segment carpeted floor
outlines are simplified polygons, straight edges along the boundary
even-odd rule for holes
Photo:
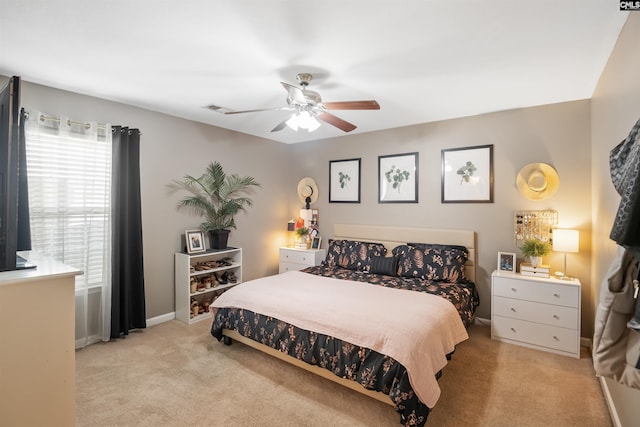
[[[399,425],[399,417],[392,407],[371,399],[238,343],[228,347],[209,336],[209,320],[188,326],[176,321],[170,321],[133,334],[125,339],[93,345],[76,352],[77,426],[391,426]],[[580,360],[519,347],[490,340],[490,327],[474,325],[469,328],[470,339],[460,344],[440,380],[442,395],[429,417],[426,426],[546,426],[583,426],[606,427],[612,424],[586,348]]]

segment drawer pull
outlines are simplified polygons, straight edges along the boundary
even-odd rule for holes
[[[516,311],[516,309],[512,307],[511,306],[510,310],[515,313]]]
[[[511,289],[513,292],[517,292],[517,289],[512,287]]]
[[[304,257],[301,259],[304,261],[306,261],[306,258]]]
[[[553,317],[554,319],[559,320],[559,316],[554,314]]]
[[[553,339],[557,341],[559,341],[559,338],[557,336],[553,336]]]
[[[512,327],[510,328],[512,332],[516,333],[516,330]]]
[[[557,298],[561,297],[560,296],[559,294],[555,293],[553,293],[553,296]]]

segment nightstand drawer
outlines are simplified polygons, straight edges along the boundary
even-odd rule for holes
[[[503,297],[494,296],[493,303],[493,311],[495,315],[540,323],[548,325],[572,329],[578,329],[578,310],[577,308],[554,305]]]
[[[315,253],[310,251],[300,251],[284,249],[280,249],[280,262],[285,263],[293,263],[300,264],[308,266],[314,266],[316,263],[315,257]]]
[[[530,344],[561,351],[574,354],[579,354],[579,350],[578,331],[574,329],[569,329],[540,324],[521,320],[502,317],[495,315],[492,321],[492,333],[496,337],[515,341],[526,344]]]
[[[536,281],[531,281],[523,279],[515,280],[503,277],[493,277],[493,295],[498,296],[558,305],[577,308],[579,301],[579,296],[580,288],[577,286],[572,286]]]
[[[307,265],[295,263],[285,262],[280,262],[279,265],[279,274],[281,274],[288,271],[298,271],[308,267]]]

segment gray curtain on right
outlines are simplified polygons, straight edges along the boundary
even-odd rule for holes
[[[139,152],[140,142],[140,133],[138,129],[130,129],[126,127],[113,126],[112,167],[112,203],[113,209],[112,232],[112,288],[111,327],[110,338],[116,338],[128,335],[130,330],[146,328],[146,318],[143,261]]]

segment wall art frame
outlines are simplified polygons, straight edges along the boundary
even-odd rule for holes
[[[189,254],[205,252],[206,251],[204,233],[199,230],[186,230],[185,233],[185,237],[187,252]]]
[[[378,156],[378,203],[418,203],[419,152],[412,152],[408,153]]]
[[[442,149],[441,154],[441,203],[493,203],[493,186],[494,182],[493,167],[493,144],[449,149]]]
[[[329,203],[360,203],[361,195],[361,158],[352,158],[354,159],[335,160],[329,161]]]

